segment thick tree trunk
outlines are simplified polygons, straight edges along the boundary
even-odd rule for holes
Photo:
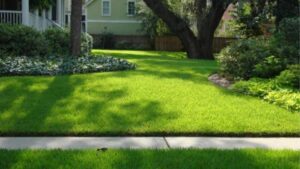
[[[176,15],[171,11],[163,4],[161,0],[144,0],[144,1],[151,10],[159,17],[163,20],[174,34],[176,34],[181,41],[184,47],[188,54],[188,57],[191,58],[196,59],[201,58],[201,57],[198,44],[197,39],[189,27],[189,25],[182,19]]]
[[[223,1],[215,0],[212,1],[212,7],[209,8],[209,12],[207,12],[207,0],[195,0],[197,7],[197,17],[198,23],[197,27],[199,32],[198,37],[196,37],[185,20],[181,18],[170,10],[161,0],[144,0],[148,7],[152,9],[152,11],[166,23],[172,32],[178,36],[188,54],[188,58],[197,59],[213,59],[213,46],[212,48],[213,43],[214,33],[224,13],[228,6],[233,0],[227,0]]]
[[[71,31],[70,42],[71,40],[70,51],[71,55],[75,57],[79,56],[81,52],[81,26],[82,8],[82,0],[72,0],[71,19]]]
[[[203,59],[214,59],[213,50],[213,44],[214,36],[212,35],[213,36],[206,35],[205,39],[203,40],[199,40],[200,42],[199,41],[200,47],[200,53]]]

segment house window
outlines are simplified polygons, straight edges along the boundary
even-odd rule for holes
[[[128,3],[128,15],[131,16],[135,15],[135,9],[136,11],[135,6],[135,0],[129,0]]]
[[[102,0],[102,15],[105,16],[110,16],[111,14],[111,7],[110,0]]]

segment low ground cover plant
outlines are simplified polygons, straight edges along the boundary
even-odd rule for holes
[[[19,57],[0,57],[0,76],[17,75],[51,75],[70,74],[81,73],[102,72],[109,71],[130,70],[135,68],[135,65],[125,60],[111,57],[103,56],[95,56],[73,57],[59,57],[51,56],[42,58],[40,57],[30,57],[23,56]]]
[[[295,89],[283,87],[278,81],[273,79],[270,80],[254,78],[248,81],[240,81],[234,84],[232,87],[233,90],[244,94],[259,97],[266,101],[271,102],[269,103],[275,104],[292,111],[296,112],[300,112],[300,92]]]

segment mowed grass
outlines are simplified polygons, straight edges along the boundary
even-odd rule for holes
[[[190,149],[192,150],[109,150],[105,152],[99,152],[91,150],[70,150],[66,151],[58,150],[20,150],[14,151],[0,150],[0,168],[11,169],[21,169],[25,168],[36,169],[46,168],[65,169],[96,169],[175,169],[257,169],[299,169],[300,152],[292,151],[251,150],[196,150]]]
[[[94,50],[95,54],[110,55],[126,59],[137,64],[137,70],[133,71],[113,72],[51,77],[0,77],[0,134],[5,135],[187,135],[300,135],[300,113],[293,113],[286,110],[253,97],[239,95],[215,86],[207,80],[208,76],[218,68],[215,61],[193,60],[185,59],[185,53],[152,52],[142,51],[124,51]]]

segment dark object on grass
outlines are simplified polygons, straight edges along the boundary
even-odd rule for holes
[[[109,149],[107,148],[103,147],[105,148],[98,148],[97,151],[99,152],[102,151],[100,152],[105,152]]]

